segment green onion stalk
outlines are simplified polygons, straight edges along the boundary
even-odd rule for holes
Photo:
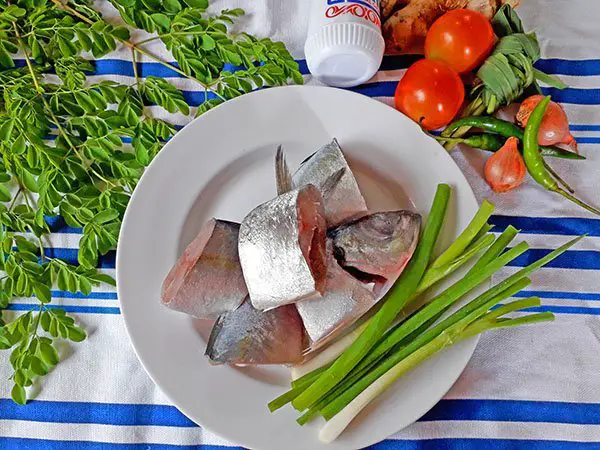
[[[530,283],[528,275],[557,257],[578,242],[583,237],[578,237],[537,261],[519,271],[479,296],[432,328],[427,330],[409,343],[390,353],[373,369],[352,384],[344,388],[339,396],[321,408],[320,413],[329,421],[322,431],[321,437],[325,442],[334,439],[366,405],[388,388],[400,376],[434,354],[458,341],[474,336],[488,330],[552,320],[553,316],[547,312],[514,319],[499,317],[508,313],[539,305],[539,298],[529,298],[506,304],[493,311],[488,311],[501,301],[514,295]],[[438,311],[444,308],[444,304],[433,302],[427,306]],[[429,316],[423,312],[415,321],[424,320]],[[404,327],[411,330],[407,322]]]
[[[369,352],[392,323],[416,290],[428,264],[443,222],[451,192],[450,186],[444,184],[439,184],[422,236],[413,256],[402,276],[393,287],[382,306],[370,320],[364,330],[349,348],[303,392],[292,401],[292,405],[298,410],[302,411],[308,408],[324,395],[335,387]]]

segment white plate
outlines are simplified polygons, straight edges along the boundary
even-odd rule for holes
[[[207,324],[163,307],[159,302],[160,287],[164,276],[203,223],[211,217],[240,221],[255,206],[275,196],[274,159],[276,146],[283,143],[291,168],[336,136],[349,159],[372,211],[408,207],[425,215],[430,207],[438,182],[453,185],[454,193],[443,235],[443,243],[447,246],[477,210],[477,202],[464,176],[441,146],[423,134],[417,125],[388,106],[358,94],[330,88],[301,86],[261,90],[228,102],[189,124],[168,143],[145,173],[134,194],[126,214],[119,242],[117,264],[118,293],[125,322],[137,355],[153,380],[182,412],[198,424],[238,445],[263,450],[357,449],[376,443],[417,420],[441,399],[463,370],[474,350],[476,340],[459,344],[427,362],[406,376],[362,414],[338,440],[326,446],[318,441],[319,420],[302,428],[295,423],[298,413],[287,407],[271,415],[265,405],[289,387],[289,371],[281,367],[246,369],[210,366],[204,356]]]

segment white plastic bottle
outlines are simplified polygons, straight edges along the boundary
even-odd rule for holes
[[[381,30],[379,0],[311,0],[311,6],[308,36],[305,45],[305,53],[309,71],[320,81],[331,86],[350,87],[366,82],[376,73],[382,61],[385,45]]]

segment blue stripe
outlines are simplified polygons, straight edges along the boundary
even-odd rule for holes
[[[45,216],[45,220],[49,227],[52,233],[67,233],[82,234],[82,228],[75,228],[68,226],[62,217],[58,216]]]
[[[228,447],[209,445],[179,445],[146,443],[141,443],[129,444],[86,441],[73,441],[51,440],[24,438],[16,438],[0,437],[0,448],[8,450],[219,450],[232,449],[244,450],[240,447]],[[143,442],[144,438],[139,440]]]
[[[600,444],[592,442],[559,441],[541,440],[494,439],[479,439],[458,438],[454,439],[436,439],[414,440],[387,440],[369,447],[363,450],[472,450],[577,450],[584,450],[600,449]]]
[[[415,62],[421,59],[423,59],[423,55],[391,55],[387,56],[384,56],[382,63],[379,69],[380,71],[395,70],[402,69],[406,69]]]
[[[541,298],[554,299],[568,299],[575,300],[596,301],[600,301],[600,293],[566,292],[568,291],[542,291],[528,290],[523,290],[513,296],[515,297],[520,297],[524,298],[532,296],[537,296]]]
[[[564,103],[585,104],[600,104],[600,89],[585,89],[569,88],[561,90],[553,88],[543,88],[544,92],[551,95],[555,101]],[[96,69],[94,73],[98,75],[122,75],[133,76],[133,70],[131,62],[125,60],[109,59],[96,60]],[[388,97],[393,97],[397,81],[371,83],[355,88],[350,89],[369,96]],[[171,77],[181,77],[180,75],[168,68],[158,63],[138,63],[139,72],[143,78],[150,75],[164,78]],[[405,68],[422,57],[412,55],[386,56],[382,63],[380,70],[391,70]],[[198,106],[204,102],[204,91],[183,91],[184,97],[190,106]],[[299,61],[302,74],[308,74],[308,69],[304,60]],[[208,98],[215,98],[214,94],[209,92]],[[20,67],[23,62],[19,62]]]
[[[67,312],[93,314],[104,314],[117,315],[121,314],[120,308],[116,307],[83,306],[79,305],[55,305],[49,304],[44,307],[50,309],[54,309],[58,308]],[[37,304],[15,303],[11,303],[5,310],[18,311],[28,311],[37,308]]]
[[[104,75],[102,76],[115,75],[135,77],[132,61],[123,59],[112,59],[108,58],[89,61],[95,65],[95,70],[87,73],[91,75]],[[137,67],[138,75],[142,78],[152,76],[163,78],[186,78],[168,67],[156,62],[138,62]],[[24,59],[14,59],[16,67],[23,67],[26,65]],[[236,70],[236,66],[229,64],[225,64],[224,70],[232,71]],[[179,68],[178,64],[173,61],[168,63],[175,67]],[[55,73],[52,69],[48,73]]]
[[[54,258],[59,258],[69,263],[69,264],[78,265],[78,261],[77,256],[78,250],[69,248],[46,248],[45,251],[46,256]],[[116,264],[116,253],[113,249],[106,254],[107,255],[100,256],[98,266],[99,268],[114,269]]]
[[[164,405],[70,402],[33,400],[28,403],[27,409],[15,404],[9,399],[0,399],[1,418],[8,420],[20,420],[36,422],[65,423],[87,423],[126,426],[148,426],[197,427],[193,422],[172,406]],[[600,403],[544,402],[546,401],[458,399],[460,400],[442,400],[419,421],[459,420],[480,421],[537,422],[600,425]]]
[[[600,125],[584,124],[570,124],[569,127],[571,131],[600,131]]]
[[[167,405],[76,402],[46,401],[35,400],[28,402],[27,408],[20,407],[9,399],[0,399],[0,418],[8,420],[24,420],[36,422],[67,423],[88,423],[110,425],[133,426],[159,426],[182,427],[195,427],[198,426],[173,406]]]
[[[587,105],[593,105],[600,104],[600,89],[585,89],[567,88],[562,90],[553,88],[543,88],[544,94],[552,96],[553,100],[558,102]],[[397,81],[382,81],[363,85],[353,88],[348,89],[350,90],[371,97],[393,97],[397,85]]]
[[[76,293],[68,292],[69,291],[52,290],[52,296],[56,298],[82,299],[87,299],[110,300],[117,300],[117,292],[93,292],[88,295],[86,295],[80,292]]]
[[[577,136],[576,140],[578,144],[599,144],[600,142],[600,137],[593,137],[581,136],[583,137]]]
[[[560,103],[578,104],[585,105],[595,105],[600,104],[600,89],[592,89],[570,88],[561,89],[553,88],[542,88],[544,95],[551,95],[553,100]]]
[[[590,75],[600,75],[600,60],[596,59],[580,60],[554,59],[542,59],[535,64],[537,68],[549,74],[577,75],[581,76]],[[95,70],[91,74],[102,75],[113,75],[134,76],[132,62],[124,59],[107,59],[95,60]],[[163,78],[185,78],[171,69],[157,62],[137,62],[137,68],[139,76],[144,77],[153,76]],[[385,55],[380,70],[391,70],[407,68],[416,61],[424,57],[421,55]],[[305,75],[309,73],[305,60],[296,60],[300,66],[300,72]],[[24,59],[15,59],[16,67],[25,67]],[[225,70],[233,70],[235,66],[227,65]],[[177,62],[171,61],[172,66],[179,67]]]
[[[567,314],[590,315],[600,315],[600,308],[568,306],[542,305],[541,306],[523,309],[522,311],[529,312],[550,312],[558,314]]]
[[[501,232],[511,224],[525,234],[548,234],[576,236],[577,235],[587,234],[590,236],[600,236],[600,219],[581,218],[569,217],[533,217],[521,216],[493,215],[490,219],[490,224],[494,225],[493,232]]]
[[[582,424],[600,424],[600,403],[582,403],[512,400],[494,400],[458,399],[456,400],[442,400],[424,416],[419,421],[459,420],[480,421],[536,422]]]
[[[536,440],[496,439],[476,439],[458,438],[453,439],[399,440],[386,440],[365,449],[366,450],[496,450],[589,450],[600,449],[600,443],[588,442]],[[243,450],[242,447],[227,447],[211,445],[179,445],[148,443],[122,444],[87,441],[75,441],[49,440],[25,438],[12,438],[4,437],[0,439],[1,448],[9,450],[220,450],[229,449]]]
[[[549,74],[575,75],[578,76],[587,76],[600,75],[600,59],[571,60],[563,59],[544,59],[538,61],[535,65],[537,69]]]
[[[564,253],[544,266],[548,268],[581,269],[579,270],[600,270],[600,251],[578,250],[571,250]],[[524,267],[551,253],[551,249],[539,249],[530,249],[509,263],[508,266],[519,267]]]
[[[44,137],[44,140],[49,141],[53,141],[57,139],[58,135],[54,134],[49,134]],[[120,136],[122,143],[127,144],[131,144],[132,142],[132,138],[130,137],[124,136]]]

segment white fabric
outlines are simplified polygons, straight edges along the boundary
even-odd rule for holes
[[[476,150],[453,153],[456,161],[469,180],[479,200],[488,199],[497,205],[497,214],[523,228],[523,236],[537,249],[554,249],[578,232],[591,233],[557,265],[536,272],[528,292],[541,296],[546,308],[557,314],[555,323],[495,332],[483,336],[468,367],[442,403],[422,420],[375,448],[387,449],[414,448],[525,448],[540,447],[565,448],[600,448],[600,221],[558,196],[544,191],[530,180],[518,190],[505,194],[493,194],[480,176],[487,155]],[[11,382],[0,382],[0,449],[47,449],[112,448],[119,449],[206,448],[229,445],[224,440],[193,425],[177,412],[145,373],[129,342],[113,289],[103,287],[94,291],[95,298],[59,298],[54,303],[77,309],[76,316],[90,335],[82,344],[64,345],[59,366],[43,381],[35,401],[22,408],[9,401]],[[553,69],[571,88],[560,94],[582,152],[589,159],[585,162],[551,161],[585,200],[600,205],[597,185],[600,166],[600,2],[587,0],[522,0],[519,12],[527,30],[536,30],[541,44],[544,66]],[[297,59],[301,59],[308,11],[308,0],[212,0],[212,10],[241,7],[248,11],[240,26],[250,33],[284,41]],[[389,87],[384,83],[399,80],[405,70],[381,71],[372,82],[359,89],[391,104]],[[53,234],[52,244],[57,247],[76,250],[80,235],[71,232]],[[11,375],[7,352],[0,352],[0,379],[5,380]],[[186,119],[151,106],[152,113],[184,126]],[[110,79],[131,84],[132,76],[114,74],[94,75],[93,80]],[[175,86],[187,91],[198,90],[193,82],[174,77]],[[96,5],[113,21],[117,14],[107,2],[97,1]],[[104,59],[130,61],[130,52],[124,48]],[[158,45],[148,48],[160,57],[171,59]],[[510,266],[495,277],[498,281],[518,269]],[[16,301],[23,305],[34,301],[25,299]]]

